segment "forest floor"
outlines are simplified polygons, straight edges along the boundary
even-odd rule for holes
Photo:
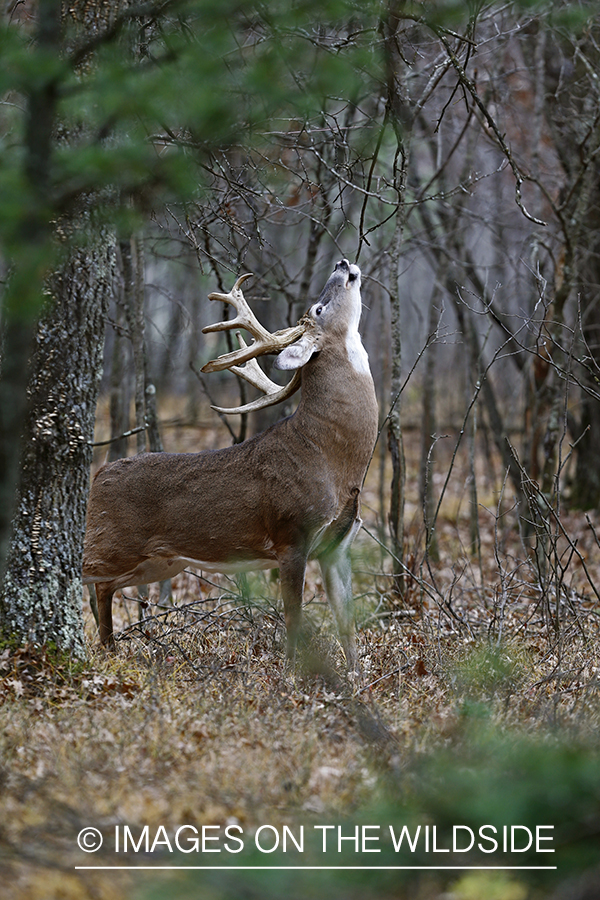
[[[87,599],[83,603],[90,657],[82,664],[27,650],[0,650],[0,895],[7,899],[120,900],[127,897],[374,897],[419,900],[524,900],[541,897],[580,897],[597,876],[580,840],[600,835],[600,773],[596,756],[599,725],[600,517],[565,511],[525,546],[508,486],[483,452],[478,453],[473,483],[466,452],[456,454],[437,520],[437,546],[426,553],[418,489],[418,437],[406,434],[405,562],[409,572],[399,593],[389,553],[381,546],[379,463],[375,457],[366,486],[363,513],[365,528],[356,540],[353,566],[362,682],[348,685],[318,571],[310,565],[304,607],[310,630],[303,665],[290,672],[282,658],[285,637],[277,581],[269,573],[232,580],[185,571],[172,582],[173,604],[158,604],[158,585],[153,585],[140,622],[135,589],[114,602],[119,638],[114,655],[100,650]],[[384,849],[375,864],[400,865],[384,838],[390,822],[420,823],[429,840],[437,823],[446,840],[451,825],[560,826],[570,816],[580,857],[569,856],[556,873],[492,868],[515,862],[516,854],[467,859],[488,869],[434,870],[429,846],[407,857],[426,869],[394,871],[332,873],[264,872],[260,883],[231,865],[339,864],[355,852],[354,863],[374,865],[368,850]],[[454,441],[439,449],[432,481],[438,497],[451,467]],[[198,435],[188,428],[167,432],[168,449],[192,450]],[[96,828],[105,843],[97,853],[81,850],[76,839],[87,828]],[[309,854],[294,853],[292,836],[319,839]],[[157,866],[224,866],[225,870],[166,872]],[[455,866],[467,858],[450,852],[442,861]],[[521,857],[528,862],[550,864],[540,853]],[[206,431],[204,445],[228,438]],[[564,830],[563,845],[572,849],[572,833]],[[205,840],[196,853],[193,837]],[[91,846],[97,835],[81,836]]]

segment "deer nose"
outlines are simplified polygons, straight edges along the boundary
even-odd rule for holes
[[[348,260],[344,259],[342,259],[337,263],[335,267],[335,271],[337,271],[341,269],[347,271],[349,271],[350,267]]]

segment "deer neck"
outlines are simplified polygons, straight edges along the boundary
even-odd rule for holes
[[[360,344],[364,358],[359,369],[351,359],[344,344],[325,348],[311,359],[304,367],[302,373],[302,393],[300,402],[294,417],[296,425],[306,437],[330,452],[332,443],[338,445],[340,453],[356,459],[359,467],[366,466],[372,452],[377,432],[378,410],[373,381],[364,349]]]

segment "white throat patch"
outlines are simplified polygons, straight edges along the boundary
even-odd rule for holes
[[[349,328],[346,338],[346,348],[349,360],[355,371],[361,374],[370,374],[370,370],[368,356],[361,339],[360,334],[357,328]]]

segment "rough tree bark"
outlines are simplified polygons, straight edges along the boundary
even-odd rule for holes
[[[24,425],[20,488],[4,583],[0,601],[0,628],[4,638],[22,643],[55,646],[62,651],[83,657],[84,645],[81,611],[82,595],[81,562],[96,402],[101,372],[105,314],[114,276],[114,252],[112,242],[99,241],[96,246],[74,250],[64,268],[50,280],[51,299],[39,326],[32,359],[28,412]]]

